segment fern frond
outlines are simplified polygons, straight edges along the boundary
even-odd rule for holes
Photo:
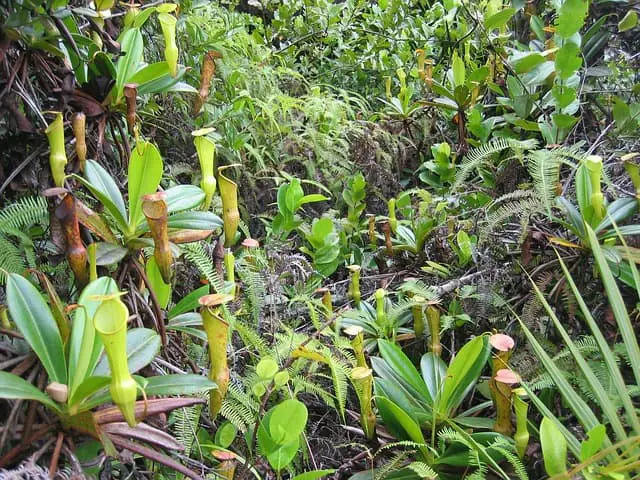
[[[536,150],[529,153],[527,157],[527,166],[529,173],[533,180],[533,185],[539,200],[541,200],[549,218],[551,215],[551,209],[557,194],[557,187],[559,180],[561,161],[561,157],[553,151],[543,150]]]
[[[437,293],[437,289],[433,286],[427,285],[423,282],[419,280],[406,280],[400,285],[399,290],[406,293],[410,293],[414,295],[420,296],[424,298],[429,301],[436,301],[440,299]]]
[[[22,230],[27,227],[32,225],[45,222],[48,217],[47,201],[44,197],[39,196],[37,197],[25,197],[14,201],[9,205],[0,211],[0,232],[7,232],[11,230]]]
[[[472,171],[481,166],[483,162],[488,161],[493,155],[508,149],[514,150],[514,157],[521,157],[524,151],[532,149],[537,145],[537,140],[529,140],[521,141],[513,139],[503,138],[494,138],[488,143],[472,150],[465,156],[456,175],[456,179],[452,187],[454,191],[460,188],[470,175]]]
[[[435,480],[438,478],[438,474],[427,464],[423,462],[418,462],[416,461],[409,464],[407,468],[411,470],[416,474],[422,479],[431,480]]]

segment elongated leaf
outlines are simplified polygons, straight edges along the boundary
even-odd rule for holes
[[[210,212],[200,211],[186,211],[170,215],[168,219],[168,227],[172,229],[212,230],[216,230],[222,227],[223,223],[220,217]],[[148,225],[145,223],[139,226],[137,230],[137,234],[141,234],[145,233],[149,230]]]
[[[168,316],[169,319],[172,319],[177,316],[190,311],[195,310],[199,308],[198,300],[203,296],[209,293],[209,285],[205,285],[193,291],[183,298],[169,311]]]
[[[554,310],[549,304],[537,285],[532,279],[530,279],[537,297],[544,307],[547,313],[552,320],[556,329],[560,334],[585,378],[594,395],[617,436],[620,441],[626,438],[626,434],[617,412],[617,406],[612,402],[608,392],[603,386],[590,366],[557,317]],[[623,383],[623,387],[626,393],[626,388]]]
[[[165,190],[166,196],[167,207],[169,214],[191,209],[199,206],[205,198],[205,194],[200,187],[192,185],[178,185]]]
[[[447,370],[446,378],[442,388],[442,393],[437,402],[437,407],[438,411],[449,415],[459,406],[467,392],[471,389],[477,380],[489,357],[490,353],[490,348],[486,336],[480,336],[468,342],[459,350],[454,359]]]
[[[431,396],[418,371],[401,349],[392,342],[385,340],[379,340],[378,343],[380,353],[382,357],[396,375],[400,377],[424,398],[428,403],[432,403]]]
[[[131,77],[130,82],[138,85],[138,93],[141,86],[147,83],[169,74],[169,67],[166,61],[149,64],[140,69]]]
[[[484,23],[487,30],[492,30],[497,28],[501,28],[512,18],[516,11],[516,8],[506,8],[486,19]]]
[[[540,431],[540,438],[542,449],[545,468],[547,474],[551,476],[567,473],[567,444],[565,439],[553,422],[545,417],[541,422]]]
[[[115,281],[108,277],[100,277],[86,286],[78,300],[79,307],[74,311],[71,335],[69,343],[69,393],[70,397],[74,396],[75,391],[94,370],[103,349],[102,341],[95,331],[93,320],[95,312],[101,303],[100,297],[118,292],[118,287]]]
[[[60,412],[60,408],[50,397],[22,378],[16,375],[4,371],[0,371],[0,398],[9,399],[15,399],[34,400],[47,406],[57,412]]]
[[[74,407],[88,397],[109,386],[112,377],[104,376],[89,376],[73,391],[73,393],[69,398],[68,403],[70,407]]]
[[[7,302],[10,314],[18,329],[40,360],[49,377],[50,381],[67,384],[67,377],[66,360],[62,341],[58,327],[48,306],[40,293],[26,278],[13,273],[8,275],[7,286]]]
[[[588,429],[595,427],[599,422],[593,411],[588,406],[580,394],[575,391],[562,372],[540,344],[534,335],[522,321],[518,316],[517,318],[521,327],[533,348],[534,351],[544,367],[551,377],[560,393],[565,399],[576,416],[582,425]]]
[[[613,222],[618,223],[634,214],[638,205],[638,201],[634,198],[629,197],[617,199],[607,207],[607,214],[604,219],[600,222],[594,230],[596,234],[611,226]]]
[[[142,60],[143,56],[143,52],[144,42],[139,28],[132,28],[125,32],[121,41],[121,51],[123,54],[119,59],[116,66],[117,77],[116,75],[116,83],[114,87],[116,101],[119,101],[122,96],[124,85],[129,82],[137,70],[138,66]]]
[[[602,277],[602,281],[619,330],[629,357],[629,363],[634,374],[636,384],[640,384],[640,350],[633,326],[629,318],[625,303],[604,255],[596,235],[591,228],[587,226],[587,232],[592,251]],[[588,427],[593,428],[594,424]]]
[[[120,262],[125,257],[129,251],[125,248],[115,244],[103,242],[98,242],[96,245],[96,265],[103,266],[113,265]]]
[[[555,423],[556,427],[562,434],[567,441],[570,451],[577,457],[579,457],[581,447],[580,442],[575,436],[553,413],[525,382],[521,384],[531,402],[545,418],[551,420]]]
[[[87,160],[85,168],[85,173],[86,179],[76,176],[75,177],[89,189],[112,215],[122,232],[126,231],[127,227],[127,214],[124,202],[118,186],[110,175],[96,162],[92,160]]]
[[[640,423],[637,414],[615,356],[598,325],[585,302],[567,267],[558,254],[559,261],[567,282],[571,289],[585,319],[599,348],[610,375],[610,380],[614,385],[619,398],[625,408],[629,425],[632,425],[637,434],[640,432]],[[618,429],[615,429],[618,440],[626,439],[626,434],[621,437]],[[613,421],[611,425],[616,425],[620,422]]]
[[[134,234],[138,225],[143,221],[142,206],[142,197],[148,194],[155,193],[159,186],[163,170],[163,163],[162,158],[158,149],[152,142],[142,141],[132,149],[128,172],[129,218],[129,233]]]
[[[295,476],[290,480],[315,480],[325,478],[336,471],[332,469],[330,470],[316,470],[303,473]]]
[[[423,379],[426,385],[430,395],[429,401],[433,404],[435,399],[438,397],[444,379],[446,375],[447,366],[441,358],[430,352],[423,355],[420,364]]]
[[[127,331],[127,358],[130,373],[134,373],[143,368],[151,362],[159,352],[161,343],[160,337],[155,331],[145,328],[135,328]],[[110,375],[110,369],[108,359],[103,355],[95,369],[94,375],[106,376]]]
[[[376,402],[381,416],[385,424],[391,433],[397,438],[401,440],[409,440],[424,445],[426,443],[420,427],[405,411],[386,397],[376,397]],[[429,455],[426,446],[420,446],[419,451],[426,460]]]
[[[216,383],[202,375],[193,375],[191,374],[183,375],[172,374],[168,375],[157,376],[146,378],[147,382],[145,388],[145,392],[147,396],[157,396],[161,395],[165,396],[182,395],[194,395],[205,392],[209,390],[217,388]]]

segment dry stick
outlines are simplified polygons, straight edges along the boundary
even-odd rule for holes
[[[143,268],[136,259],[132,258],[133,264],[148,289],[156,315],[156,326],[161,338],[162,344],[165,348],[167,345],[167,339],[165,326],[161,308],[157,297]]]
[[[59,431],[57,438],[55,446],[49,467],[49,478],[54,480],[57,469],[59,461],[60,453],[62,448],[64,437],[64,433]]]
[[[10,336],[15,338],[22,339],[24,338],[19,332],[8,329],[2,328],[0,328],[0,334],[2,334]]]
[[[109,438],[115,445],[141,455],[151,460],[164,465],[186,476],[195,480],[200,480],[202,477],[196,473],[174,460],[170,457],[150,448],[134,442],[132,442],[116,435],[110,435]]]
[[[23,403],[23,399],[18,399],[14,404],[7,419],[6,425],[14,425],[16,418]],[[0,438],[0,451],[4,448],[10,429],[6,429],[2,434]],[[38,372],[38,368],[34,368],[26,380],[31,384]]]
[[[9,464],[12,460],[25,450],[31,447],[34,443],[38,441],[48,433],[52,426],[47,426],[37,431],[30,437],[26,437],[23,439],[23,443],[19,444],[8,452],[2,457],[0,459],[0,468],[2,468]]]
[[[31,433],[39,404],[37,401],[31,399],[28,409],[24,425],[23,437],[28,437]],[[46,373],[42,369],[38,377],[38,381],[37,386],[39,390],[43,390],[47,379]]]

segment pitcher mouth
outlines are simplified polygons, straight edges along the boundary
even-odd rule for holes
[[[128,312],[126,307],[122,301],[117,298],[113,298],[105,301],[98,308],[94,316],[94,325],[97,331],[103,335],[113,335],[126,328],[127,324]]]

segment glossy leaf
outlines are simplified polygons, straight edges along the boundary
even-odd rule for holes
[[[479,336],[468,342],[459,350],[447,370],[446,378],[442,388],[442,393],[438,400],[438,412],[450,414],[460,405],[466,394],[474,385],[481,373],[490,355],[490,347],[486,336]]]
[[[376,397],[375,401],[381,416],[385,424],[392,434],[400,440],[410,440],[419,444],[424,444],[426,443],[420,427],[405,411],[386,397]],[[429,454],[425,446],[418,448],[426,459]]]
[[[51,311],[40,293],[26,278],[13,273],[8,276],[6,290],[7,302],[10,314],[18,329],[40,360],[49,377],[50,381],[67,384],[67,377],[66,358],[60,332]]]
[[[127,214],[124,202],[118,186],[108,172],[93,160],[87,160],[85,168],[86,181],[83,177],[75,177],[80,181],[93,193],[104,206],[111,213],[119,227],[124,232],[127,228]]]
[[[121,98],[125,84],[128,83],[136,72],[139,65],[143,58],[143,52],[144,42],[139,28],[132,28],[125,32],[121,40],[121,51],[123,55],[119,57],[116,67],[117,76],[116,77],[116,83],[114,88],[116,102]]]
[[[60,408],[50,397],[22,378],[16,375],[4,371],[0,371],[0,398],[12,400],[15,399],[34,400],[52,409],[57,412],[60,412]]]
[[[143,221],[142,206],[142,197],[157,191],[162,176],[163,168],[163,163],[162,158],[158,149],[152,142],[142,141],[132,149],[128,172],[129,217],[129,231],[132,235],[136,230],[136,227]]]
[[[165,190],[167,207],[169,214],[191,209],[198,207],[205,198],[205,194],[202,189],[194,185],[178,185]]]
[[[545,469],[550,476],[563,474],[567,472],[567,444],[565,438],[552,421],[544,417],[542,420],[540,428],[540,439],[542,450]]]
[[[148,365],[153,360],[160,350],[161,341],[159,336],[155,331],[145,328],[135,328],[127,331],[127,359],[130,373],[134,373]],[[100,360],[94,371],[94,375],[107,376],[110,374],[109,364],[105,355]]]

